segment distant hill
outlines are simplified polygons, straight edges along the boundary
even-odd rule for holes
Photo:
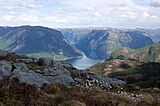
[[[148,46],[138,49],[134,49],[124,48],[114,51],[111,55],[111,59],[116,58],[125,58],[136,59],[148,61],[155,62],[160,62],[160,44],[153,44],[155,45]]]
[[[138,28],[136,29],[128,29],[128,31],[130,31],[144,34],[144,35],[149,37],[155,42],[160,41],[160,29],[142,29]]]
[[[82,54],[76,49],[70,45],[68,41],[64,38],[61,32],[56,30],[45,27],[37,26],[23,26],[19,27],[0,27],[0,49],[18,53],[19,54],[26,54],[31,56],[42,57],[50,57],[56,59],[61,59],[72,58],[82,56]]]
[[[141,33],[140,31],[130,30],[129,30],[121,29],[123,30],[111,28],[76,28],[74,29],[60,29],[60,30],[64,35],[68,41],[72,43],[75,47],[85,53],[86,56],[95,59],[105,59],[109,58],[111,53],[116,50],[123,47],[134,48],[134,49],[143,47],[149,45],[154,44],[154,43],[151,38],[147,37],[145,33]]]

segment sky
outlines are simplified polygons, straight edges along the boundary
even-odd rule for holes
[[[0,26],[19,26],[23,25],[44,26],[53,28],[62,27],[60,28],[73,27],[101,27],[124,28],[160,28],[160,0],[0,0]]]

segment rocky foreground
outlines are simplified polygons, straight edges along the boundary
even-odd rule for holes
[[[24,55],[18,55],[13,53],[9,53],[4,51],[0,51],[0,104],[3,106],[24,106],[22,105],[29,106],[109,106],[115,106],[120,105],[118,106],[130,105],[147,104],[157,106],[159,105],[160,97],[159,93],[160,91],[159,89],[140,89],[139,87],[131,86],[126,85],[126,82],[118,79],[106,77],[102,77],[102,76],[90,71],[84,70],[79,70],[75,68],[70,64],[59,61],[55,61],[51,59],[45,58],[39,58],[39,59],[28,57]],[[145,102],[141,101],[145,100]]]

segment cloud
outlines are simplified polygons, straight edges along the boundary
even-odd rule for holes
[[[110,27],[131,28],[141,27],[146,28],[160,28],[160,8],[156,8],[158,7],[159,0],[22,0],[1,0],[0,3],[0,14],[1,16],[0,21],[1,25],[21,25],[25,24],[38,25],[43,25],[51,27],[79,27],[84,26],[82,27],[91,26],[105,26]]]
[[[150,5],[154,7],[160,7],[160,0],[152,0]]]
[[[27,22],[34,22],[32,23],[37,22],[39,21],[39,20],[37,16],[31,15],[24,13],[20,15],[17,19],[17,20]]]
[[[35,3],[33,0],[4,0],[0,1],[0,3],[8,7],[15,8],[21,8],[34,9],[42,8],[44,7],[40,4]]]
[[[3,15],[1,19],[0,17],[0,21],[1,20],[9,22],[13,21],[17,18],[15,16],[11,15],[4,15],[4,17]]]
[[[47,22],[60,23],[68,23],[70,21],[64,18],[59,18],[52,16],[46,16],[48,17],[44,17],[42,20]]]

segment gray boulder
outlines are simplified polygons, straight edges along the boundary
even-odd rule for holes
[[[71,75],[69,71],[66,69],[60,66],[55,66],[57,67],[48,68],[49,72],[49,74],[54,75],[65,75],[70,76]]]
[[[39,58],[38,62],[37,63],[41,66],[53,66],[53,65],[55,61],[49,58]]]
[[[61,61],[57,63],[61,64],[64,68],[71,69],[69,70],[75,69],[72,64],[65,62]]]
[[[93,79],[100,81],[98,82],[103,81],[104,81],[104,78],[97,74],[93,75],[88,75],[87,78],[93,80],[95,80]]]
[[[3,60],[1,61],[0,62],[0,79],[1,79],[3,78],[1,77],[10,76],[12,72],[12,65],[9,61]]]
[[[126,85],[126,82],[124,81],[112,78],[110,78],[106,77],[105,79],[104,77],[104,82],[107,83],[113,87],[120,87]]]
[[[13,65],[15,69],[16,69],[23,72],[27,72],[29,70],[25,63],[14,63]]]
[[[78,83],[81,83],[83,80],[79,78],[74,78],[74,81]]]
[[[70,72],[72,76],[81,77],[87,77],[88,73],[86,70],[82,70],[74,69],[75,70],[70,70]]]
[[[93,80],[95,80],[97,84],[101,85],[102,87],[107,88],[112,86],[113,87],[120,87],[125,85],[127,83],[124,81],[120,80],[107,77],[104,77],[106,78],[99,76],[101,75],[94,74],[96,75],[90,75],[89,74],[88,79]]]
[[[39,88],[44,84],[49,84],[60,83],[67,86],[73,84],[74,82],[74,81],[70,76],[70,72],[63,67],[59,64],[55,62],[54,63],[54,67],[48,67],[48,68],[42,70],[38,70],[32,71],[34,70],[29,70],[26,65],[27,64],[21,63],[17,63],[13,64],[14,68],[15,68],[13,72],[12,78],[18,78],[21,83],[34,84]],[[53,66],[53,64],[51,65]]]
[[[9,52],[1,50],[0,51],[0,55],[1,57],[6,56]]]
[[[46,76],[45,78],[49,81],[51,82],[51,84],[59,83],[64,85],[67,86],[74,85],[75,83],[75,82],[72,78],[72,77],[64,75],[59,75],[54,77],[50,76]]]
[[[70,76],[71,75],[70,72],[64,67],[71,67],[69,63],[68,65],[66,62],[66,64],[62,62],[55,61],[51,59],[47,58],[41,58],[38,60],[38,64],[42,66],[48,66],[48,68],[49,74],[54,75],[66,75]]]
[[[39,88],[44,84],[51,84],[50,81],[46,80],[46,78],[42,75],[35,72],[31,70],[29,70],[25,72],[18,69],[14,69],[13,74],[11,78],[15,78],[19,79],[19,80],[21,83],[34,84]]]

